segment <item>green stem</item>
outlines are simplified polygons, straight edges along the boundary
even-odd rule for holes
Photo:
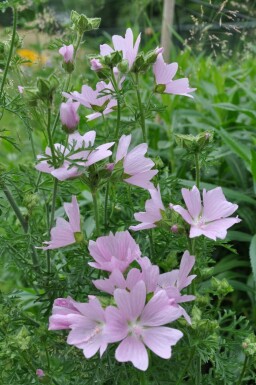
[[[199,190],[200,184],[200,168],[199,159],[199,155],[197,152],[195,155],[195,160],[196,176],[196,186]]]
[[[195,385],[201,385],[201,357],[198,357],[197,361],[196,370]]]
[[[25,233],[29,232],[28,231],[28,224],[25,220],[20,210],[13,197],[11,193],[6,185],[3,186],[3,191],[9,203],[17,217]]]
[[[93,202],[94,210],[95,219],[96,229],[96,233],[98,237],[100,234],[99,218],[98,207],[97,197],[97,193],[94,189],[94,191],[92,191]]]
[[[52,228],[54,220],[54,216],[55,212],[56,201],[58,185],[58,179],[55,178],[54,180],[54,184],[52,200],[51,212],[50,223],[50,229]]]
[[[147,143],[147,137],[146,133],[145,118],[144,111],[141,99],[141,97],[139,89],[139,75],[140,74],[136,73],[136,91],[138,102],[140,113],[140,122],[142,130],[143,138],[144,142]]]
[[[141,371],[140,374],[140,385],[147,385],[146,374],[144,371]]]
[[[245,358],[241,374],[240,375],[239,379],[237,383],[237,385],[241,385],[243,380],[244,375],[247,367],[248,361],[248,356],[245,356]]]
[[[76,41],[74,45],[74,50],[73,61],[75,61],[78,49],[80,45],[82,38],[83,35],[79,33],[77,33]],[[72,73],[70,73],[66,78],[63,88],[64,91],[68,92],[71,79],[72,75]],[[52,136],[54,135],[59,119],[60,115],[60,111],[58,111],[58,113],[55,118],[53,125],[52,132]],[[64,99],[65,98],[61,99],[64,100]]]
[[[54,168],[56,167],[56,160],[55,149],[52,138],[51,125],[51,106],[48,106],[47,123],[47,127],[48,143],[50,147],[51,151],[53,164]]]
[[[6,64],[3,75],[0,92],[0,98],[1,98],[6,80],[8,71],[12,56],[15,40],[17,24],[17,10],[14,6],[13,8],[13,26],[11,42],[10,48]]]
[[[179,378],[177,383],[176,384],[176,385],[180,385],[190,366],[195,352],[195,349],[192,349],[190,354],[189,359],[187,362],[187,364],[184,368]]]
[[[154,256],[154,247],[153,236],[153,232],[151,228],[149,231],[150,251],[150,256],[152,260]]]
[[[53,193],[52,197],[51,214],[50,218],[48,232],[50,238],[51,230],[52,226],[53,226],[55,210],[57,193],[58,187],[58,179],[55,178],[54,181]],[[51,263],[50,252],[51,251],[47,250],[47,269],[48,273],[51,273]]]
[[[104,223],[105,231],[107,230],[108,222],[108,204],[109,188],[110,182],[108,182],[106,186],[105,196],[104,209]]]

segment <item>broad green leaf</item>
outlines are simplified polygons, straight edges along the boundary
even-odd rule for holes
[[[223,129],[221,128],[218,132],[224,142],[232,151],[234,153],[246,162],[247,166],[250,166],[251,162],[251,158],[250,153],[248,150],[248,147],[240,143],[232,137],[232,135]]]
[[[252,118],[256,118],[256,111],[248,109],[242,108],[240,106],[230,103],[217,103],[213,105],[213,106],[218,108],[230,111],[234,111],[243,113]]]
[[[252,235],[250,234],[238,231],[228,231],[227,237],[226,240],[230,241],[247,242],[251,242],[252,238]]]
[[[254,279],[254,280],[256,284],[256,234],[255,234],[252,239],[252,240],[250,244],[249,253],[251,265]]]

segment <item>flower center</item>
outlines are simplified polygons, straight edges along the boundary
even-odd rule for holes
[[[198,226],[202,226],[205,225],[205,218],[200,215],[199,217],[194,220],[194,224]]]
[[[142,335],[143,327],[140,325],[136,323],[132,324],[130,326],[130,332],[133,336],[140,337]]]
[[[98,326],[96,326],[93,330],[91,334],[87,337],[85,339],[83,342],[88,343],[92,343],[92,341],[94,338],[95,337],[102,332],[102,327]]]

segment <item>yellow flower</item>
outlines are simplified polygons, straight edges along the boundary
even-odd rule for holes
[[[31,66],[34,64],[42,64],[46,63],[47,59],[48,58],[44,55],[40,54],[33,50],[29,49],[19,49],[18,48],[17,53],[22,59],[28,60],[28,62],[27,63],[23,63],[24,65]]]

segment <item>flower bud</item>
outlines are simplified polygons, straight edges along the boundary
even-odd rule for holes
[[[120,73],[125,74],[129,72],[129,64],[128,60],[125,59],[123,60],[119,63],[118,62],[117,68],[119,72],[120,70]]]
[[[63,57],[65,63],[72,62],[73,62],[74,51],[74,47],[72,44],[68,46],[65,45],[59,49],[59,52]]]
[[[91,68],[91,70],[98,72],[99,71],[102,69],[103,69],[103,68],[102,64],[101,64],[99,59],[94,58],[90,60]]]
[[[79,102],[73,102],[69,99],[66,103],[61,103],[60,112],[60,117],[63,128],[67,133],[71,133],[74,132],[78,124],[80,119],[78,113],[77,115],[77,110],[80,104]]]
[[[87,18],[86,15],[77,13],[77,12],[73,10],[71,13],[72,29],[77,31],[81,34],[85,33],[83,32],[89,31],[94,29],[98,29],[101,21],[101,18]]]
[[[211,281],[211,285],[213,292],[213,294],[219,297],[223,297],[227,295],[229,293],[234,291],[234,289],[233,288],[225,278],[221,280],[218,279],[214,277],[212,277]]]
[[[256,338],[255,334],[252,333],[243,341],[242,346],[244,350],[245,354],[246,354],[250,356],[256,356]]]
[[[43,370],[41,369],[37,369],[36,371],[36,375],[40,378],[45,376],[45,374]]]

